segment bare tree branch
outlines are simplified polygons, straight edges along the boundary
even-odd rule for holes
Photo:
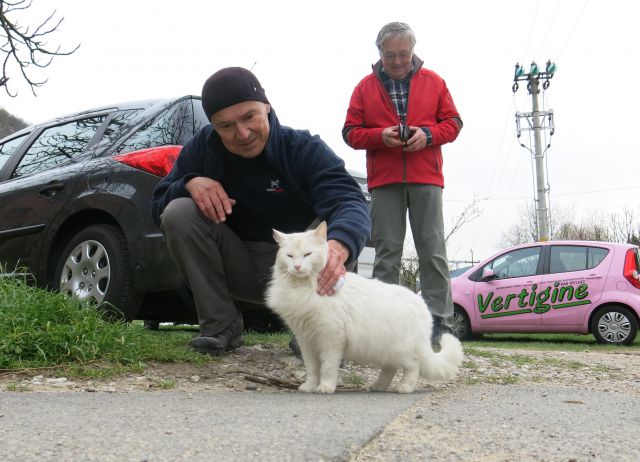
[[[32,4],[31,0],[16,0],[12,1],[0,0],[0,41],[1,39],[0,51],[5,54],[2,65],[2,77],[0,77],[0,86],[4,86],[7,94],[13,98],[18,95],[11,92],[7,84],[11,67],[17,66],[24,80],[30,85],[32,93],[36,95],[35,89],[45,84],[47,79],[41,80],[32,76],[29,68],[33,66],[42,69],[48,67],[55,56],[68,56],[75,52],[81,45],[78,45],[70,51],[63,51],[59,45],[54,49],[49,48],[46,41],[52,33],[56,32],[65,18],[55,19],[56,9],[42,22],[34,27],[19,25],[17,20],[8,19],[17,12],[29,9]]]
[[[454,218],[448,232],[445,237],[445,242],[447,242],[449,238],[463,227],[464,225],[469,223],[474,220],[480,216],[481,210],[478,200],[474,197],[471,203],[467,204],[463,210],[458,216]]]
[[[552,214],[553,240],[579,240],[617,242],[637,244],[640,240],[640,224],[632,211],[625,209],[622,214],[607,214],[602,211],[592,211],[578,221],[571,209],[563,209],[556,207]],[[529,205],[521,209],[520,221],[514,224],[502,234],[501,247],[507,247],[530,242],[535,242],[537,234],[535,224],[535,209]]]

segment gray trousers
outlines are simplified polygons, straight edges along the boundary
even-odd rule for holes
[[[393,184],[376,188],[371,191],[371,200],[372,238],[376,252],[372,276],[384,282],[398,284],[406,229],[406,218],[408,209],[410,225],[418,257],[422,296],[432,313],[445,319],[453,316],[453,308],[450,279],[444,234],[442,190],[439,186],[416,184]]]
[[[233,299],[263,304],[265,291],[270,278],[278,247],[274,244],[266,242],[249,242],[241,240],[226,224],[215,224],[203,215],[191,198],[179,198],[170,202],[161,216],[161,225],[171,256],[176,263],[183,279],[192,291],[198,315],[201,335],[208,336],[215,335],[226,329],[231,324],[237,312]]]

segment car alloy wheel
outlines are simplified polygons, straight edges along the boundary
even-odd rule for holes
[[[109,284],[111,273],[108,253],[100,242],[93,240],[88,240],[80,243],[73,249],[67,257],[62,270],[60,282],[60,291],[71,294],[82,300],[92,299],[99,304],[104,301]]]
[[[462,308],[457,307],[459,306],[454,306],[454,314],[451,320],[451,328],[453,333],[458,339],[463,340],[469,339],[471,336],[471,330],[469,318]]]
[[[91,300],[114,315],[130,320],[135,316],[139,304],[131,289],[131,273],[128,253],[125,238],[121,230],[115,226],[103,224],[97,224],[85,228],[76,234],[67,244],[61,253],[56,273],[55,280],[60,291],[75,296],[81,300]]]
[[[592,331],[596,339],[600,343],[627,344],[632,343],[636,337],[638,328],[636,319],[630,311],[624,307],[614,306],[605,308],[594,317],[592,325]]]

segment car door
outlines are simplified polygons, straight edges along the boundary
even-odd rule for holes
[[[104,116],[85,118],[71,121],[43,129],[19,158],[12,162],[10,176],[0,184],[0,260],[9,273],[18,266],[24,266],[37,275],[45,275],[44,260],[39,258],[42,243],[49,225],[60,210],[69,200],[80,171],[84,162],[86,149],[104,120]]]
[[[542,246],[532,246],[512,250],[493,259],[484,265],[477,274],[476,281],[474,285],[474,314],[480,331],[518,331],[535,330],[541,326],[541,317],[535,307],[535,299],[538,287],[541,280]]]
[[[584,325],[593,305],[600,299],[612,259],[613,253],[606,247],[583,245],[563,245],[550,245],[549,252],[549,262],[540,286],[540,308],[543,325],[549,326],[549,330],[556,330],[560,331]]]

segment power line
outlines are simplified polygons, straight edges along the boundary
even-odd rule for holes
[[[563,52],[565,48],[569,42],[572,36],[574,31],[580,20],[585,10],[589,0],[585,0],[582,9],[578,15],[577,14],[576,20],[571,29],[563,45],[562,46],[558,55],[558,60],[560,60],[563,54]]]
[[[633,190],[640,190],[640,185],[638,186],[633,186],[625,187],[594,190],[582,191],[567,193],[554,193],[554,196],[571,196],[591,194],[596,194],[612,192],[617,192]],[[522,200],[530,200],[530,196],[515,196],[507,197],[509,196],[495,197],[488,196],[483,198],[476,198],[477,202],[490,201],[499,201]],[[444,199],[444,202],[470,202],[474,199]]]
[[[552,15],[551,19],[549,22],[543,41],[541,45],[539,54],[538,55],[542,54],[544,50],[544,47],[548,38],[550,31],[555,19],[557,10],[558,8],[559,0],[556,0],[556,2]]]

